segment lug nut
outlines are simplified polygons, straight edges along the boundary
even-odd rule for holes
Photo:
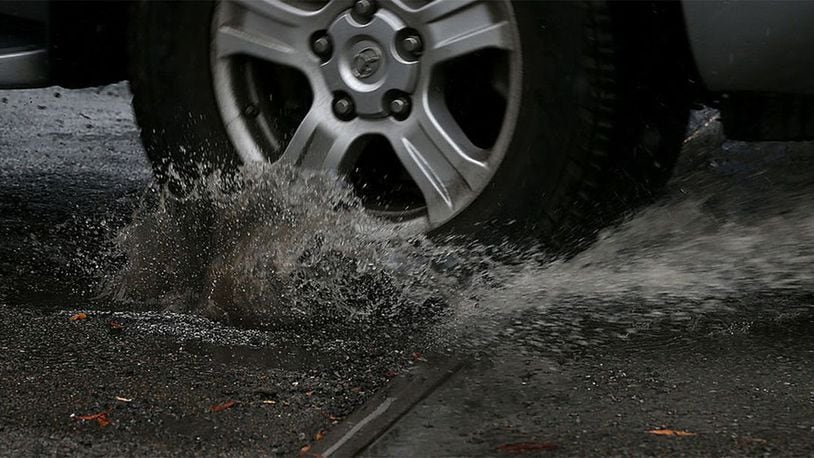
[[[376,5],[374,0],[357,0],[353,8],[354,12],[362,18],[368,19],[375,13],[376,9]]]
[[[411,108],[411,104],[409,98],[405,97],[397,97],[390,102],[389,106],[391,114],[397,118],[402,119],[406,118],[409,113]]]
[[[352,100],[347,97],[342,96],[336,99],[333,104],[333,109],[335,114],[341,119],[348,119],[352,117],[354,113],[354,104]]]
[[[318,38],[313,41],[312,46],[314,53],[323,58],[329,57],[332,51],[332,44],[330,38],[326,35]]]
[[[419,36],[415,35],[411,35],[404,38],[401,44],[403,49],[409,53],[413,55],[419,55],[423,50],[423,44]]]

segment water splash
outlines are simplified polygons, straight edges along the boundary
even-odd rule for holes
[[[120,302],[157,305],[169,311],[200,313],[208,317],[248,326],[276,326],[314,322],[320,325],[353,324],[402,316],[425,315],[442,303],[455,302],[453,296],[461,293],[456,266],[449,267],[444,261],[463,252],[461,247],[441,245],[366,214],[351,189],[329,175],[298,172],[285,167],[261,164],[246,168],[238,179],[213,176],[179,197],[165,191],[154,190],[142,204],[131,223],[117,238],[117,246],[126,256],[125,265],[105,281],[105,294]]]
[[[813,289],[814,235],[813,194],[804,190],[811,177],[799,171],[793,180],[782,181],[786,161],[804,161],[810,146],[724,144],[718,123],[709,116],[688,139],[678,173],[660,202],[602,234],[591,248],[573,258],[541,263],[535,253],[521,252],[528,261],[504,265],[487,256],[495,247],[465,246],[429,240],[367,215],[351,190],[332,176],[300,172],[278,166],[258,165],[246,168],[238,183],[215,175],[180,198],[156,189],[147,194],[132,223],[118,236],[117,245],[126,258],[123,267],[105,281],[105,293],[117,301],[190,313],[249,327],[310,326],[362,330],[382,326],[411,330],[421,329],[442,347],[465,336],[488,340],[528,324],[536,334],[557,335],[578,346],[592,343],[589,330],[616,328],[600,337],[623,336],[656,322],[686,322],[701,316],[739,312],[740,297],[798,294]]]
[[[723,141],[719,122],[711,118],[687,139],[677,174],[662,199],[618,225],[602,232],[594,245],[573,258],[556,260],[543,265],[527,263],[501,277],[500,286],[480,289],[477,300],[458,309],[450,329],[467,329],[467,338],[480,347],[506,339],[556,351],[568,348],[602,345],[612,339],[625,339],[640,332],[669,336],[714,332],[746,332],[761,321],[784,320],[814,311],[814,220],[812,143],[783,144],[779,143],[749,144]]]

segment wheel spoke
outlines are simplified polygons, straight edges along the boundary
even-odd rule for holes
[[[435,0],[425,6],[416,10],[417,18],[426,23],[430,23],[438,21],[465,10],[476,4],[480,0]]]
[[[485,49],[491,49],[514,50],[514,45],[509,21],[488,24],[481,24],[477,27],[457,27],[457,30],[451,28],[446,30],[443,35],[428,52],[428,58],[435,63],[442,62]]]
[[[289,44],[268,36],[245,31],[228,25],[218,27],[216,38],[217,43],[218,57],[229,57],[235,55],[246,55],[288,66],[302,69],[310,64],[309,59],[299,53]]]
[[[317,169],[332,170],[343,173],[349,165],[348,161],[351,145],[356,137],[347,134],[348,130],[342,123],[329,118],[318,110],[312,109],[303,120],[290,139],[279,161],[293,165],[311,169]]]
[[[478,150],[468,140],[453,138],[448,132],[440,128],[430,117],[422,117],[416,122],[412,123],[404,130],[397,134],[391,134],[390,141],[398,157],[421,191],[425,199],[431,223],[439,223],[447,219],[464,204],[463,199],[487,179],[488,169],[487,164],[471,159],[474,150]]]
[[[474,145],[465,134],[442,101],[438,99],[427,99],[424,103],[424,108],[417,114],[417,118],[423,130],[446,159],[454,168],[470,189],[475,189],[486,180],[488,180],[488,166],[485,160],[488,152]]]
[[[243,9],[268,19],[280,25],[295,28],[302,27],[313,13],[305,10],[302,10],[280,0],[231,0],[236,4],[240,5]]]
[[[309,11],[297,8],[280,0],[236,0],[222,5],[226,10],[221,23],[217,24],[214,40],[218,57],[229,57],[235,55],[247,55],[272,62],[297,68],[309,74],[318,66],[319,60],[307,51],[310,47],[310,36],[316,31],[326,26],[339,6],[335,1],[317,11]]]

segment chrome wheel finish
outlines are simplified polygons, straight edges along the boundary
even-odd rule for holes
[[[225,0],[217,6],[213,20],[211,57],[215,97],[230,138],[244,161],[278,160],[302,167],[331,170],[344,176],[353,173],[362,150],[372,137],[384,139],[424,199],[417,207],[379,210],[411,222],[424,231],[442,225],[466,207],[482,192],[505,156],[517,117],[521,82],[519,37],[510,1],[440,0],[332,0],[313,7],[314,3],[276,0]],[[447,93],[459,81],[450,75],[464,58],[484,55],[475,71],[484,75],[503,75],[493,84],[504,100],[495,106],[504,111],[495,118],[495,138],[485,143],[471,139],[474,129],[464,129]],[[303,110],[300,123],[285,132],[274,134],[274,116],[246,116],[246,106],[261,106],[281,94],[262,94],[262,78],[246,77],[246,62],[269,63],[295,70],[311,88],[310,105]],[[477,100],[482,94],[464,94]]]

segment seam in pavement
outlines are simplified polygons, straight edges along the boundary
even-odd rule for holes
[[[464,366],[464,361],[437,356],[427,358],[430,362],[420,365],[410,372],[396,378],[371,399],[331,430],[322,441],[313,444],[307,455],[325,458],[352,457],[358,455],[393,426],[417,404],[428,396]]]

